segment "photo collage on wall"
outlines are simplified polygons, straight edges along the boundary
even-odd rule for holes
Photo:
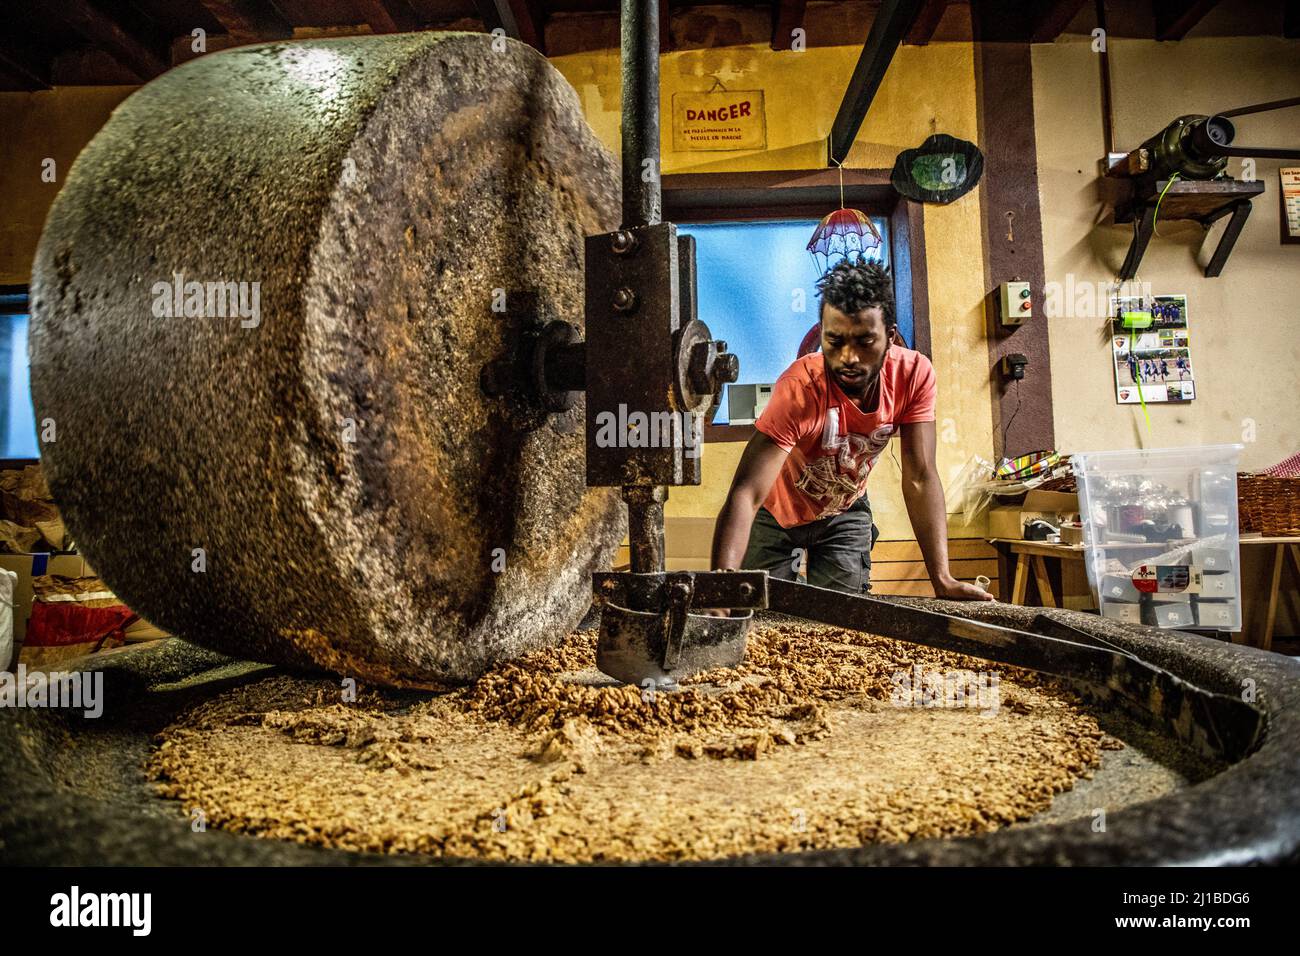
[[[1186,402],[1196,398],[1188,328],[1187,301],[1185,294],[1149,297],[1112,297],[1112,344],[1117,400],[1119,404]]]

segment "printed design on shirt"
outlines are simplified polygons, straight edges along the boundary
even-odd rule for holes
[[[794,485],[821,508],[818,519],[844,512],[863,493],[869,474],[881,452],[898,429],[894,424],[883,425],[873,430],[868,437],[849,432],[841,436],[839,408],[828,409],[822,435],[821,448],[827,453],[807,461]]]

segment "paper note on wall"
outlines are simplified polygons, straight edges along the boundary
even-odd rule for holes
[[[673,130],[673,147],[675,151],[712,150],[753,150],[766,148],[764,94],[763,90],[718,90],[710,92],[675,93],[672,98]]]

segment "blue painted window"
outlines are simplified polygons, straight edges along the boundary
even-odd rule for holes
[[[812,219],[678,224],[679,233],[692,235],[696,239],[698,318],[708,326],[714,338],[724,340],[740,361],[739,384],[772,383],[795,361],[801,341],[818,320],[820,305],[816,287],[821,272],[806,247],[819,222]],[[884,242],[869,256],[890,265],[888,221],[880,217],[871,217]],[[908,343],[914,342],[910,316],[900,316],[900,330]],[[726,423],[728,401],[725,392],[714,421]]]
[[[36,428],[30,390],[27,341],[28,333],[28,316],[24,314],[0,314],[0,400],[3,404],[0,408],[0,458],[39,458]]]

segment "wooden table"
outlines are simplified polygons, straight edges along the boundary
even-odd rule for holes
[[[1243,616],[1242,630],[1233,634],[1233,641],[1271,650],[1281,597],[1284,566],[1289,562],[1295,586],[1289,593],[1300,592],[1300,536],[1274,537],[1244,535],[1239,538],[1242,551],[1238,584]],[[1026,598],[1030,573],[1034,575],[1043,607],[1060,607],[1064,601],[1058,601],[1048,572],[1047,559],[1061,560],[1063,579],[1071,566],[1066,562],[1078,562],[1078,571],[1082,573],[1086,548],[1082,545],[1065,545],[1046,542],[988,538],[993,545],[1004,545],[1017,558],[1010,599],[1011,603],[1024,605]],[[1258,617],[1256,602],[1247,599],[1247,581],[1244,569],[1248,549],[1269,548],[1263,556],[1269,563],[1267,590],[1263,602],[1263,618]],[[1146,548],[1145,544],[1132,547]]]
[[[1265,615],[1258,636],[1258,642],[1244,640],[1266,650],[1271,650],[1282,588],[1283,566],[1288,555],[1297,591],[1300,590],[1300,536],[1268,537],[1257,535],[1244,535],[1239,539],[1243,549],[1249,547],[1272,548],[1271,554],[1266,553],[1266,559],[1271,559]],[[1249,633],[1254,616],[1246,613],[1247,602],[1243,601],[1243,628],[1241,633],[1243,637]]]
[[[1013,555],[1017,556],[1010,599],[1010,603],[1024,605],[1027,595],[1029,576],[1032,570],[1040,596],[1041,606],[1054,608],[1062,605],[1057,599],[1052,586],[1047,564],[1048,558],[1062,561],[1062,576],[1066,574],[1065,561],[1077,561],[1080,574],[1084,571],[1083,560],[1087,550],[1081,545],[1067,545],[1038,541],[992,538],[989,542],[995,545],[1005,545]]]

